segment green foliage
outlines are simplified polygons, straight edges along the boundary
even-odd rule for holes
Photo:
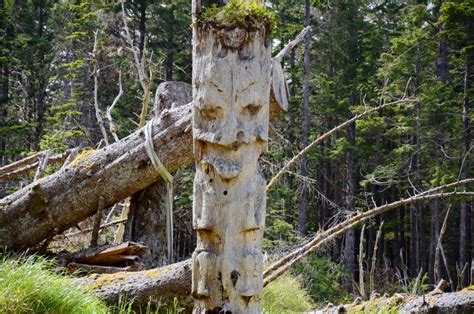
[[[225,6],[221,7],[216,6],[215,4],[205,10],[201,17],[201,21],[208,23],[217,28],[234,28],[238,27],[252,31],[257,31],[265,27],[267,37],[276,29],[276,15],[262,4],[260,4],[255,1],[234,0],[230,0]]]
[[[54,264],[42,258],[33,256],[16,260],[10,257],[4,257],[0,259],[0,312],[7,313],[107,313],[108,309],[99,299],[75,285],[70,278],[52,271]]]
[[[343,304],[347,302],[351,299],[350,294],[346,291],[342,285],[342,281],[349,280],[349,276],[343,266],[333,262],[326,258],[320,257],[314,254],[310,254],[304,261],[295,266],[295,273],[304,276],[305,284],[308,288],[310,295],[316,303],[321,305],[326,302],[330,302],[334,304]]]
[[[295,312],[297,313],[308,312],[314,309],[314,305],[310,295],[307,290],[303,286],[301,276],[295,276],[289,273],[287,273],[282,275],[276,280],[265,287],[263,291],[262,304],[262,313],[284,313]]]
[[[418,289],[417,294],[424,294],[428,293],[431,289],[429,285],[428,284],[428,276],[426,273],[421,277]],[[408,280],[408,284],[404,292],[408,294],[411,294],[416,284],[416,278],[411,278]]]
[[[268,225],[265,231],[265,236],[263,246],[264,250],[269,250],[282,249],[286,246],[288,246],[295,242],[299,238],[296,231],[291,224],[281,219],[277,218],[270,223]]]

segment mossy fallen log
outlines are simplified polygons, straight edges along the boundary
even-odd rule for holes
[[[76,283],[89,288],[97,295],[107,303],[111,305],[116,305],[120,299],[132,302],[135,308],[146,307],[149,302],[156,305],[172,305],[176,298],[180,307],[191,309],[193,305],[193,300],[191,296],[191,260],[186,260],[181,262],[154,269],[136,272],[121,272],[112,274],[94,275],[78,279]]]
[[[430,293],[423,295],[414,295],[396,294],[390,297],[378,297],[366,302],[355,302],[349,305],[334,306],[330,305],[323,309],[314,311],[315,314],[332,313],[431,313],[452,313],[461,314],[474,313],[474,287],[470,287],[458,292],[440,293]]]

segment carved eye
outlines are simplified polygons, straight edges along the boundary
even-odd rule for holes
[[[223,115],[223,111],[221,107],[210,106],[206,106],[203,108],[199,108],[199,112],[202,119],[210,121],[211,120],[222,119]]]
[[[253,117],[257,115],[261,108],[261,105],[257,104],[248,104],[248,105],[244,107],[243,112],[246,115],[250,117]]]

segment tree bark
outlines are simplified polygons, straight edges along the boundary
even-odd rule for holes
[[[16,192],[0,201],[0,246],[12,249],[25,249],[68,229],[96,212],[99,198],[103,197],[103,206],[110,206],[159,180],[160,176],[154,169],[144,148],[144,133],[141,129],[120,141],[93,153],[83,153],[70,164],[57,172]],[[170,111],[165,111],[153,124],[153,145],[158,148],[158,156],[169,171],[174,172],[180,167],[191,163],[193,159],[191,151],[192,141],[190,130],[192,105],[188,104]]]
[[[194,105],[193,122],[194,152],[196,163],[193,198],[193,226],[197,233],[197,246],[192,259],[192,293],[195,299],[194,313],[224,312],[239,313],[259,313],[263,282],[262,278],[263,264],[262,245],[266,206],[266,190],[265,181],[258,169],[258,157],[267,150],[268,139],[271,63],[271,51],[264,28],[252,33],[241,28],[217,29],[194,21],[193,36],[193,93]]]
[[[135,308],[146,308],[148,303],[172,306],[175,298],[178,300],[180,307],[184,307],[189,312],[192,307],[193,303],[191,295],[191,259],[178,263],[166,266],[160,268],[137,272],[123,272],[112,274],[106,274],[93,278],[89,277],[77,279],[78,284],[92,288],[94,293],[110,305],[116,305],[121,298],[132,301]]]
[[[308,142],[309,118],[309,83],[310,61],[311,32],[308,32],[305,37],[304,69],[303,86],[303,116],[301,128],[302,135],[301,140],[301,144],[303,148],[307,146]],[[303,178],[302,182],[302,187],[300,197],[298,225],[298,230],[301,235],[306,235],[307,231],[307,222],[308,200],[308,189],[306,185],[306,182]],[[301,160],[301,174],[304,178],[308,175],[307,162],[307,154],[303,154]],[[307,28],[310,24],[310,0],[305,0],[305,25]]]
[[[469,174],[470,159],[468,155],[470,153],[471,145],[470,123],[469,114],[469,93],[471,86],[470,75],[471,77],[471,60],[472,54],[467,53],[465,60],[464,87],[464,95],[462,105],[462,147],[461,152],[462,162],[461,162],[459,179],[462,180],[467,178]],[[470,225],[470,212],[469,205],[467,201],[462,200],[460,203],[460,219],[459,224],[460,228],[459,247],[459,268],[462,269],[470,262],[470,248],[471,244]],[[468,284],[469,272],[466,271],[461,279],[462,283],[461,286],[464,286]],[[463,190],[467,190],[465,186],[462,186]],[[467,269],[470,269],[469,264]]]
[[[125,240],[142,243],[150,249],[150,254],[143,257],[142,262],[147,269],[158,267],[170,264],[167,256],[166,209],[166,205],[168,194],[165,181],[160,178],[157,182],[132,196],[130,205],[129,218],[126,225]],[[190,84],[182,82],[164,82],[158,87],[155,96],[155,101],[153,110],[155,118],[164,111],[183,106],[192,101],[192,88]]]
[[[411,313],[471,313],[474,303],[474,291],[468,291],[453,293],[443,293],[419,296],[406,296],[398,294],[388,298],[377,298],[373,300],[365,302],[361,304],[345,305],[343,312],[358,313],[382,313],[386,312]],[[334,313],[334,308],[328,308],[327,311],[318,311],[315,313]]]

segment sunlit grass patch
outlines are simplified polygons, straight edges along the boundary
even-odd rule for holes
[[[5,256],[0,258],[0,313],[108,313],[108,307],[92,294],[76,286],[73,282],[71,278],[53,271],[54,264],[51,262],[37,256],[33,256],[26,258],[15,259]]]

